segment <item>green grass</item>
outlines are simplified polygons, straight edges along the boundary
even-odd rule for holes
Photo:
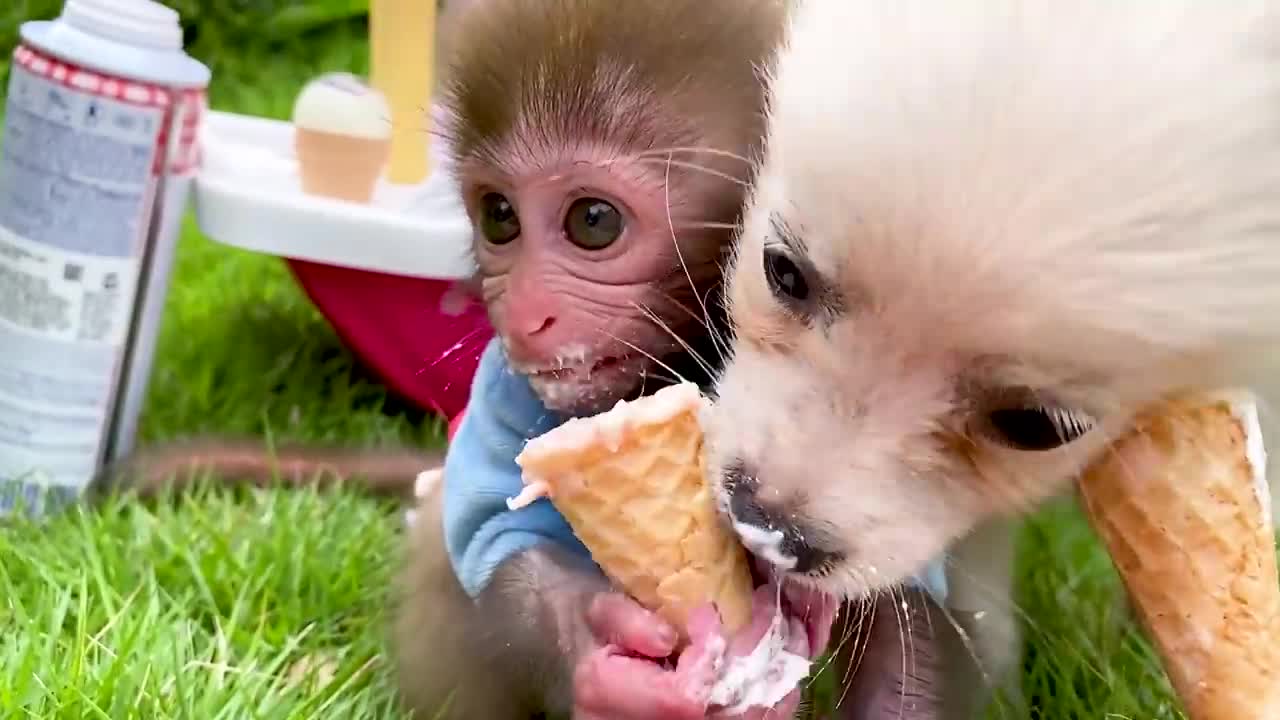
[[[396,718],[385,657],[383,625],[399,549],[399,510],[351,492],[199,492],[193,498],[147,506],[119,501],[91,511],[77,508],[42,525],[0,523],[0,718]],[[399,412],[380,385],[362,372],[277,259],[223,247],[203,237],[188,216],[183,232],[141,433],[143,442],[206,432],[270,435],[276,439],[373,445],[441,442],[441,428]],[[364,51],[359,26],[306,36],[274,56],[218,57],[211,103],[217,108],[285,118],[303,81],[324,69],[363,70]],[[337,672],[321,689],[290,680],[308,665]]]
[[[179,502],[146,506],[120,501],[95,510],[76,509],[42,524],[0,524],[0,710],[5,718],[396,718],[384,640],[391,578],[399,561],[400,517],[396,509],[350,492],[204,490]],[[436,423],[416,421],[395,410],[380,386],[363,375],[278,261],[220,246],[204,238],[187,219],[142,429],[143,442],[203,432],[269,433],[275,438],[362,444],[440,442]],[[1018,600],[1030,646],[1023,685],[1038,718],[1096,720],[1119,718],[1150,720],[1179,717],[1147,646],[1118,612],[1118,583],[1108,561],[1074,508],[1053,508],[1036,517],[1024,535]],[[286,45],[218,54],[212,101],[217,108],[284,118],[302,81],[323,69],[363,70],[362,29],[356,23],[300,36]],[[294,677],[307,667],[334,677],[298,682]]]

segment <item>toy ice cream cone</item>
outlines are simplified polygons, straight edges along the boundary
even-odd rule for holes
[[[591,418],[574,419],[529,443],[517,459],[524,472],[526,491],[509,503],[514,509],[542,495],[548,495],[607,575],[640,603],[682,629],[691,610],[709,601],[715,602],[728,629],[740,629],[749,621],[753,584],[746,552],[720,517],[704,475],[703,440],[699,417],[706,401],[693,384],[674,385]]]
[[[1163,659],[1174,690],[1181,697],[1191,720],[1280,720],[1280,584],[1260,428],[1249,396],[1222,395],[1177,398],[1138,418],[1134,428],[1084,474],[1079,483],[1086,511],[1110,552],[1139,617]]]
[[[294,106],[295,147],[304,192],[360,203],[367,203],[371,200],[376,181],[387,162],[390,150],[391,123],[389,107],[379,92],[368,87],[353,75],[332,72],[307,83]]]

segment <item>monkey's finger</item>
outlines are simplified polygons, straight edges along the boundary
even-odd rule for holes
[[[631,653],[653,658],[669,657],[674,651],[679,638],[675,629],[658,615],[645,609],[629,597],[618,593],[599,593],[590,602],[587,612],[587,623],[600,644],[616,644]]]
[[[673,674],[651,660],[623,655],[617,646],[608,646],[593,653],[578,665],[574,678],[575,718],[596,718],[614,720],[702,720],[705,716],[705,702],[673,688]]]
[[[696,609],[691,613],[687,629],[691,643],[680,653],[675,672],[681,694],[705,701],[709,697],[710,689],[716,680],[717,670],[724,656],[726,647],[721,620],[713,605],[708,604]]]

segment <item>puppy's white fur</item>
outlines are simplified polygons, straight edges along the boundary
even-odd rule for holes
[[[1267,403],[1280,341],[1280,60],[1272,2],[1200,0],[802,0],[772,77],[768,145],[728,279],[728,299],[736,334],[713,421],[729,427],[712,458],[723,466],[740,462],[757,478],[764,498],[775,498],[807,527],[828,535],[845,558],[820,583],[852,597],[896,582],[974,531],[989,548],[1008,544],[1008,517],[1070,487],[1070,479],[1141,407],[1174,389],[1257,386]],[[1022,453],[1000,442],[983,423],[1012,392],[1092,417],[1094,429],[1058,449]],[[786,223],[804,246],[798,257],[812,293],[828,292],[807,320],[772,294],[761,263],[764,248],[779,243],[771,217]],[[959,546],[952,602],[974,605],[986,591],[1009,592],[1009,559]],[[1007,597],[991,606],[992,626],[1013,627]],[[984,651],[996,671],[1013,657],[995,647]]]

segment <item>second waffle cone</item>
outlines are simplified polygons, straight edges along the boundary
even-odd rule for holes
[[[517,458],[528,482],[545,482],[551,499],[604,572],[637,601],[683,631],[693,608],[714,601],[728,630],[738,630],[749,622],[753,584],[746,551],[721,519],[705,477],[704,442],[698,411],[702,399],[695,388],[680,384],[591,418],[575,419],[535,441]]]
[[[1086,511],[1108,548],[1139,617],[1161,655],[1175,692],[1181,697],[1191,720],[1280,720],[1280,581],[1265,478],[1265,459],[1250,397],[1222,395],[1177,398],[1140,417],[1130,431],[1081,477],[1080,488]]]

